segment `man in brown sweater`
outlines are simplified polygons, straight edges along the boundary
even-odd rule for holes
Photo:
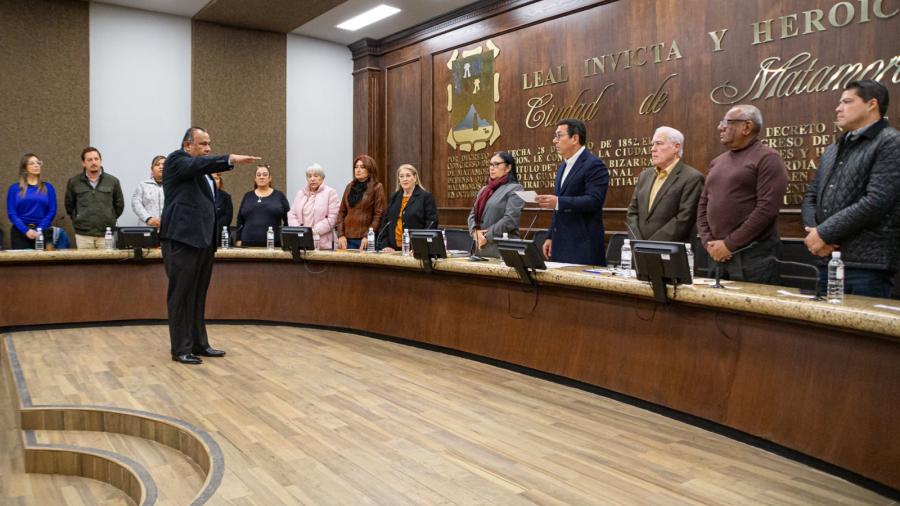
[[[783,161],[777,152],[759,141],[758,137],[763,125],[760,111],[752,105],[737,105],[728,111],[718,126],[721,142],[730,150],[715,158],[710,165],[698,208],[698,228],[703,245],[710,255],[710,269],[720,268],[723,278],[759,283],[773,284],[778,282],[775,259],[780,256],[781,245],[776,226],[776,222],[788,181],[788,174]]]

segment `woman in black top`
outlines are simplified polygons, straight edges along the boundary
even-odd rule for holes
[[[290,208],[290,204],[285,195],[271,186],[272,179],[268,165],[260,165],[256,169],[254,190],[245,194],[240,205],[237,219],[236,246],[266,246],[266,233],[270,226],[275,233],[275,240],[276,246],[280,246],[279,230],[281,226],[287,224],[287,213]]]
[[[432,194],[426,191],[419,181],[418,173],[415,167],[409,164],[402,164],[397,171],[397,190],[390,198],[382,227],[376,242],[376,249],[389,252],[402,249],[402,235],[404,229],[438,229],[438,217],[437,208]]]

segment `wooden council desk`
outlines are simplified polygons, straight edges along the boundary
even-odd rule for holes
[[[587,273],[576,267],[537,273],[538,290],[525,291],[511,268],[495,263],[474,263],[463,260],[438,261],[433,274],[423,273],[417,260],[396,255],[347,252],[310,252],[305,263],[293,263],[288,252],[246,249],[218,252],[207,304],[207,318],[226,320],[258,320],[315,325],[375,333],[453,349],[572,379],[692,415],[775,443],[845,469],[900,491],[900,311],[875,308],[875,304],[898,305],[897,301],[848,296],[842,306],[778,294],[778,287],[736,283],[723,290],[705,286],[679,287],[672,304],[657,303],[647,282]],[[128,251],[0,252],[0,327],[166,318],[166,278],[159,251],[152,251],[144,262],[135,262]]]

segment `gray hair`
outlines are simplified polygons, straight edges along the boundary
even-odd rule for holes
[[[671,127],[666,126],[662,126],[657,128],[654,134],[654,138],[658,134],[663,136],[670,142],[679,145],[678,154],[679,157],[683,157],[684,147],[684,137],[683,133]]]
[[[325,177],[324,170],[321,165],[317,163],[313,163],[313,164],[309,166],[306,170],[306,176],[308,177],[311,175],[316,175],[320,176],[324,181]]]
[[[738,110],[742,118],[739,119],[750,120],[754,125],[756,133],[757,132],[761,131],[763,127],[763,119],[760,110],[755,106],[747,104],[740,104],[732,107],[732,110]]]

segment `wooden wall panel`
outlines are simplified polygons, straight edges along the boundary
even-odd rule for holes
[[[494,68],[499,77],[499,98],[494,107],[501,134],[494,144],[477,152],[481,156],[498,149],[519,150],[522,172],[536,174],[530,185],[547,192],[559,161],[552,149],[552,126],[534,125],[537,114],[577,102],[589,103],[602,94],[597,114],[587,120],[590,147],[614,169],[606,206],[616,216],[607,218],[608,230],[623,230],[618,210],[627,207],[638,172],[649,164],[649,139],[658,125],[674,126],[686,134],[685,161],[704,172],[712,158],[725,151],[719,142],[716,124],[734,101],[750,103],[762,109],[766,129],[763,136],[784,156],[792,177],[779,226],[785,236],[801,235],[799,221],[792,215],[815,171],[820,149],[834,139],[834,109],[841,91],[822,84],[821,76],[847,76],[840,66],[861,63],[861,69],[874,65],[865,77],[873,76],[883,62],[888,69],[880,78],[894,96],[900,96],[896,34],[900,29],[900,9],[892,2],[850,2],[834,0],[753,1],[724,4],[707,0],[690,0],[683,2],[562,0],[516,3],[504,11],[496,1],[486,6],[481,17],[466,15],[455,26],[431,37],[408,37],[409,45],[396,41],[372,45],[381,51],[375,60],[369,53],[366,65],[384,68],[412,58],[422,58],[423,91],[432,93],[430,103],[422,104],[423,158],[431,158],[434,192],[441,210],[442,224],[461,225],[459,209],[470,207],[478,181],[468,180],[469,188],[461,194],[450,190],[448,173],[461,164],[471,172],[485,169],[482,158],[453,148],[445,141],[452,126],[447,87],[454,79],[446,65],[456,53],[487,46],[488,40],[499,49]],[[887,115],[897,117],[900,103],[894,100]],[[524,213],[521,226],[526,226],[535,213]],[[538,86],[537,80],[547,81],[549,71],[555,83]],[[785,91],[802,82],[800,94]],[[656,98],[658,109],[644,107]],[[820,86],[828,91],[803,91]],[[732,99],[725,91],[736,92]]]
[[[419,169],[421,162],[421,149],[422,127],[421,112],[422,92],[420,78],[421,73],[419,60],[413,60],[387,68],[386,77],[385,107],[386,129],[387,171],[386,188],[389,194],[396,186],[396,170],[399,165],[409,163]],[[425,188],[430,188],[430,175],[419,172]]]
[[[209,130],[215,153],[231,153],[250,154],[263,157],[262,163],[270,163],[274,186],[282,191],[286,190],[286,34],[227,27],[200,21],[192,21],[192,122]],[[244,192],[252,191],[254,167],[240,166],[233,171],[223,175],[228,190],[233,196],[236,214]]]
[[[0,186],[2,206],[0,213],[0,225],[8,248],[10,223],[6,211],[6,190],[18,177],[20,157],[27,152],[37,153],[45,163],[41,174],[56,188],[58,200],[57,225],[70,228],[63,204],[67,180],[81,170],[80,152],[89,142],[89,74],[88,3],[65,0],[4,0],[0,5],[0,67],[3,75],[0,81],[0,161]]]

